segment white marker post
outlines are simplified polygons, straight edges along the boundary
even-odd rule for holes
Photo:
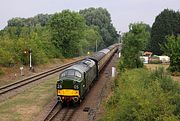
[[[29,52],[30,56],[29,54],[30,58],[30,71],[32,68],[32,50],[30,48]]]
[[[112,77],[115,77],[116,73],[116,68],[114,67],[112,67]]]
[[[21,76],[24,76],[23,71],[23,67],[20,67],[20,70]]]
[[[119,59],[121,57],[121,53],[119,51]]]

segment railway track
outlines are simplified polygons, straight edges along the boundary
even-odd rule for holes
[[[71,118],[76,110],[76,108],[71,107],[61,108],[63,107],[59,104],[61,103],[56,102],[56,103],[50,111],[43,121],[70,121],[71,119]]]
[[[56,119],[55,117],[55,121],[57,120],[64,121],[70,121],[73,115],[76,110],[76,108],[65,108],[64,110],[63,108],[61,112],[63,111],[64,112],[59,114],[59,115]],[[61,116],[63,117],[60,117]]]
[[[79,59],[81,60],[78,60],[74,62],[70,63],[54,68],[47,71],[45,71],[43,72],[29,77],[13,83],[0,87],[0,96],[7,93],[15,90],[19,88],[29,84],[43,78],[58,72],[74,64],[75,63],[79,62],[80,61],[84,59]]]
[[[58,102],[56,102],[53,107],[43,121],[49,121],[53,120],[53,119],[60,111],[62,107],[61,108],[61,104],[60,106]]]

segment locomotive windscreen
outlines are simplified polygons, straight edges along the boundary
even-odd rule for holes
[[[63,80],[62,87],[62,88],[67,89],[73,89],[74,88],[73,84],[74,86],[73,81],[74,80]]]

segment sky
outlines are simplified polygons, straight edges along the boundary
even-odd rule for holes
[[[22,17],[26,18],[28,17],[32,17],[38,14],[43,13],[52,14],[56,12],[60,12],[65,9],[70,9],[70,10],[78,12],[79,10],[91,7],[95,7],[95,8],[99,7],[106,8],[109,12],[111,15],[112,22],[117,31],[125,32],[129,31],[128,26],[130,23],[141,22],[141,21],[152,26],[156,16],[162,11],[167,8],[172,9],[176,11],[180,9],[180,0],[0,0],[0,29],[2,29],[7,25],[7,21],[12,18],[15,17]]]

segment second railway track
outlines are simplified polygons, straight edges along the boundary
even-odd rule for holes
[[[71,63],[65,64],[61,66],[59,66],[55,68],[51,69],[47,71],[45,71],[43,72],[29,77],[13,83],[0,87],[0,96],[7,93],[12,91],[16,89],[24,86],[31,83],[43,78],[58,72],[74,64],[75,63],[76,63],[82,60],[82,59],[75,61]]]

